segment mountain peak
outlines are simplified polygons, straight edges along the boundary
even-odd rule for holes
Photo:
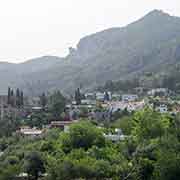
[[[164,12],[164,11],[156,9],[154,10],[153,10],[146,15],[145,18],[146,16],[153,17],[151,16],[156,17],[161,16],[159,17],[167,16],[165,17],[170,16],[169,14]]]
[[[155,25],[154,26],[167,23],[172,23],[174,18],[174,16],[172,16],[165,12],[164,11],[155,9],[156,10],[154,10],[150,12],[140,19],[134,23],[131,24],[133,24],[138,23],[139,26],[139,22],[141,24],[143,24],[143,26],[151,26]]]

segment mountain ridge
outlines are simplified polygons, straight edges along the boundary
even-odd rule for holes
[[[9,75],[7,83],[3,83],[3,87],[12,86],[19,86],[23,88],[27,94],[37,95],[43,91],[51,91],[55,89],[60,89],[66,93],[73,93],[74,89],[81,85],[85,89],[91,89],[103,84],[109,80],[117,80],[131,78],[135,76],[141,76],[141,74],[147,71],[157,72],[162,66],[166,67],[166,65],[176,63],[180,57],[179,48],[180,50],[180,17],[172,16],[159,10],[154,10],[138,20],[124,27],[114,28],[107,29],[82,38],[80,40],[76,48],[70,48],[69,55],[63,58],[52,56],[45,56],[24,62],[11,67],[12,75]],[[0,75],[4,76],[5,74],[0,63]],[[2,92],[2,84],[0,87],[0,92]],[[15,68],[17,72],[13,72]]]

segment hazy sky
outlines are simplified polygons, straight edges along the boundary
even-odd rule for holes
[[[35,57],[46,55],[52,55],[65,56],[68,51],[68,47],[72,46],[75,47],[79,40],[81,38],[89,34],[112,27],[120,27],[136,20],[150,11],[154,9],[161,9],[173,15],[180,16],[180,0],[0,0],[0,61],[20,62]]]

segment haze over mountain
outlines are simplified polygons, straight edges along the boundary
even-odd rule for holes
[[[175,65],[180,59],[180,18],[171,16],[159,10],[154,10],[139,20],[122,28],[112,28],[88,36],[81,39],[78,44],[76,49],[70,48],[69,56],[62,58],[51,56],[46,56],[28,61],[19,64],[5,63],[7,62],[0,63],[0,93],[6,93],[8,86],[21,87],[25,90],[25,92],[32,95],[41,93],[43,91],[50,91],[57,88],[65,92],[72,92],[81,85],[86,89],[90,89],[103,84],[108,80],[116,80],[130,78],[136,75],[140,75],[144,72],[149,71],[156,72],[166,70],[166,67]]]

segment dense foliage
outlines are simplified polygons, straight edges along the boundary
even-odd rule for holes
[[[13,100],[13,103],[8,104],[7,113],[6,111],[3,115],[3,119],[1,116],[0,125],[1,129],[0,133],[0,137],[6,136],[7,137],[11,136],[15,131],[19,129],[20,126],[25,126],[41,128],[45,125],[51,124],[50,123],[50,121],[55,120],[63,120],[63,116],[62,115],[65,111],[66,99],[61,93],[60,91],[56,91],[47,96],[43,93],[40,97],[40,105],[43,109],[33,111],[30,107],[27,111],[23,109],[23,94],[22,92],[20,93],[18,89],[17,90],[17,94],[21,94],[20,98],[18,95],[16,98],[11,98],[15,96],[8,96],[8,102],[12,102],[10,101]],[[8,92],[13,91],[9,87]],[[19,103],[14,103],[17,102]]]
[[[37,178],[48,180],[81,179],[107,179],[109,178],[121,180],[129,179],[136,180],[176,180],[180,178],[180,152],[179,154],[180,146],[180,116],[178,115],[174,117],[166,114],[161,114],[150,109],[147,108],[135,113],[131,116],[124,117],[112,123],[108,128],[98,127],[87,120],[82,120],[78,123],[72,125],[68,132],[63,132],[57,129],[49,130],[41,137],[32,139],[16,136],[0,139],[0,150],[4,152],[0,157],[0,180],[13,180],[13,178],[23,172],[28,173],[29,177],[36,180]],[[123,132],[128,137],[123,141],[112,142],[104,138],[104,133],[112,132],[114,128],[121,128]]]

